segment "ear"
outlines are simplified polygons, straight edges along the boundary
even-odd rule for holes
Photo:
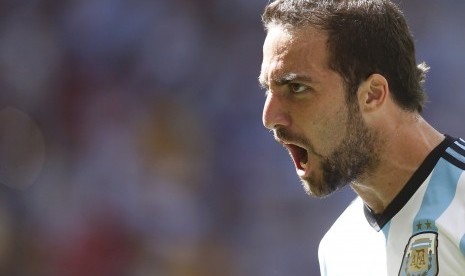
[[[382,75],[378,74],[372,74],[361,84],[359,88],[357,93],[360,110],[364,112],[369,112],[377,110],[381,108],[386,102],[389,92],[389,88],[387,80]]]

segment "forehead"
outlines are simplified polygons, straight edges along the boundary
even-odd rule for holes
[[[291,73],[302,74],[315,74],[320,70],[329,69],[327,65],[327,36],[325,32],[312,27],[288,27],[280,25],[271,25],[268,29],[267,35],[263,47],[263,60],[260,78],[260,82],[268,82],[268,78],[272,78],[279,77],[280,74],[287,74]]]

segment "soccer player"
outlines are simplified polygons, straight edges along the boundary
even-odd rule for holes
[[[396,5],[387,0],[277,0],[268,4],[262,17],[267,34],[263,48],[263,60],[259,81],[266,91],[266,99],[263,112],[263,124],[273,132],[275,139],[288,150],[305,189],[311,196],[324,197],[349,184],[358,195],[357,199],[345,210],[321,241],[319,251],[321,275],[465,275],[465,141],[440,133],[420,116],[425,100],[423,85],[428,67],[424,63],[417,65],[413,39],[402,13]]]

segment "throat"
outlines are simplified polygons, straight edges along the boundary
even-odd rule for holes
[[[371,187],[370,188],[355,181],[351,183],[351,186],[354,191],[363,201],[375,214],[379,214],[383,213],[390,201],[388,203],[385,199],[385,195],[383,193],[376,190]]]
[[[388,206],[405,186],[416,170],[404,169],[402,170],[390,170],[390,173],[370,173],[370,175],[365,175],[354,181],[351,184],[352,189],[360,196],[365,203],[376,214],[382,214]]]

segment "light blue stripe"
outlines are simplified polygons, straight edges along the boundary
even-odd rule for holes
[[[456,142],[454,143],[460,147],[465,150],[465,146],[458,142]]]
[[[438,162],[434,169],[420,208],[413,222],[413,233],[419,232],[420,229],[416,228],[418,223],[423,223],[425,220],[436,221],[448,207],[452,201],[455,195],[457,186],[462,170],[452,165],[442,158]],[[432,230],[437,230],[434,226]]]
[[[460,249],[463,256],[464,255],[465,257],[465,234],[460,241],[459,246]]]
[[[465,163],[465,157],[454,150],[450,148],[449,148],[445,151],[454,157],[455,158]]]
[[[412,248],[414,248],[426,246],[430,246],[432,244],[430,243],[420,243],[412,245]]]
[[[381,229],[385,237],[385,238],[387,244],[390,229],[391,223],[391,219],[389,222],[385,224],[385,226]]]

